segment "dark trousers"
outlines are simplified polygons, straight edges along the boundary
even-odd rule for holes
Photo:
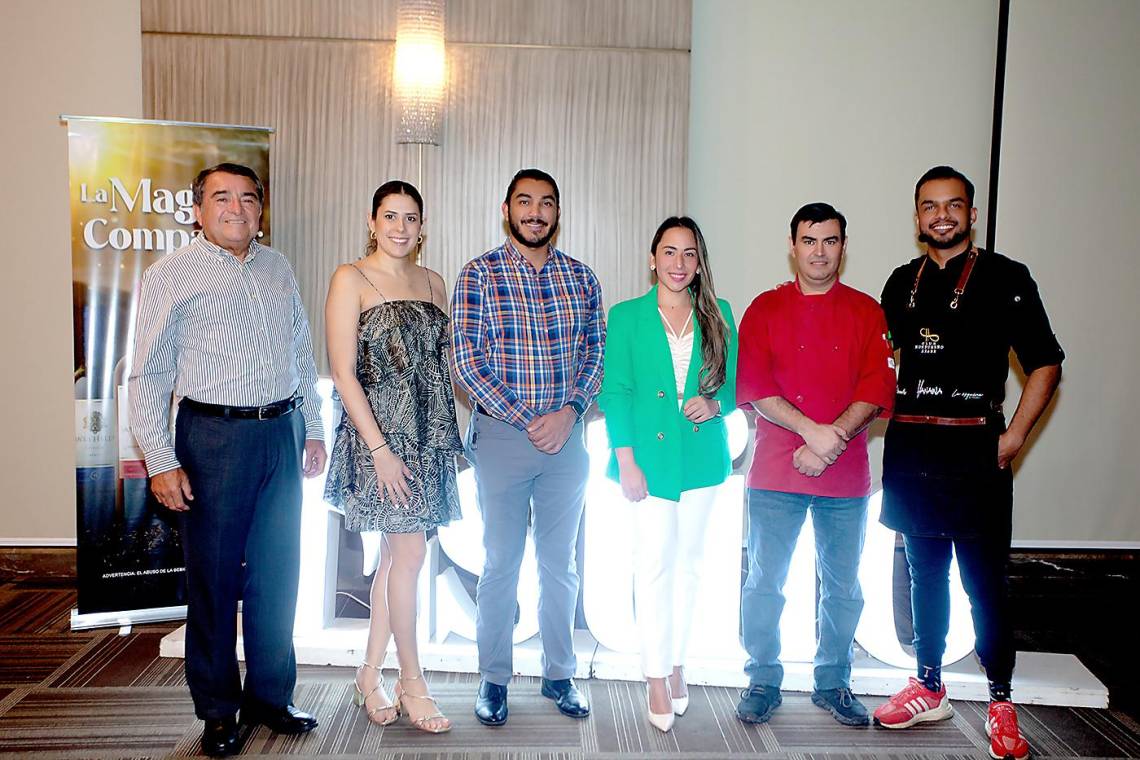
[[[915,651],[920,676],[926,667],[941,667],[949,626],[950,605],[949,570],[952,553],[956,556],[963,585],[970,602],[976,640],[975,649],[990,681],[1005,684],[1011,680],[1015,661],[1015,650],[1008,608],[1007,567],[1009,552],[1009,538],[947,538],[904,535],[905,549],[910,572]]]
[[[187,576],[188,604],[184,668],[198,718],[213,719],[233,716],[243,704],[256,703],[275,708],[291,703],[297,673],[292,638],[297,596],[300,552],[301,462],[305,433],[300,411],[270,420],[232,420],[204,415],[183,405],[177,416],[176,453],[189,479],[194,498],[180,515]],[[247,674],[243,693],[236,654],[236,617],[239,596],[243,600],[242,627]]]

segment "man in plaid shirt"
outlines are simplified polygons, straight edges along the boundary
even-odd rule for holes
[[[501,726],[507,719],[507,686],[513,672],[512,643],[518,580],[528,523],[532,523],[540,574],[539,624],[543,647],[543,695],[554,700],[562,713],[579,719],[589,714],[589,704],[571,680],[577,666],[571,634],[579,584],[574,555],[589,467],[580,420],[598,392],[601,383],[604,328],[601,289],[592,270],[551,246],[561,214],[556,180],[538,169],[523,169],[512,178],[501,210],[510,232],[504,244],[469,262],[460,272],[452,300],[452,339],[454,375],[470,394],[473,411],[465,445],[466,455],[474,467],[484,528],[485,566],[477,588],[477,635],[481,681],[474,714],[484,725]]]

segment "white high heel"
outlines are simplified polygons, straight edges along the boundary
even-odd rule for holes
[[[646,683],[647,705],[648,718],[650,722],[654,727],[663,732],[669,732],[674,725],[675,715],[673,712],[669,712],[661,714],[653,713],[649,696],[650,693],[648,680]]]

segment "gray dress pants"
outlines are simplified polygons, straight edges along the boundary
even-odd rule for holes
[[[524,432],[496,419],[476,412],[472,416],[465,446],[467,459],[473,464],[484,527],[485,568],[477,586],[477,639],[481,677],[494,684],[507,685],[513,673],[512,636],[516,613],[518,580],[528,525],[532,523],[539,574],[539,625],[543,648],[543,675],[550,679],[572,678],[576,668],[572,631],[580,580],[576,568],[575,552],[589,467],[581,422],[576,423],[564,447],[554,456],[537,451]]]

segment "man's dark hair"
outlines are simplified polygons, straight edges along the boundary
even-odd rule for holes
[[[800,208],[791,219],[790,228],[791,237],[794,243],[796,239],[798,227],[801,222],[808,222],[809,226],[827,221],[834,220],[838,221],[840,229],[840,240],[845,241],[847,221],[843,214],[829,204],[821,202],[807,204]]]
[[[193,204],[201,206],[203,199],[203,190],[205,182],[210,175],[218,172],[245,177],[251,180],[255,186],[257,196],[259,204],[264,205],[264,185],[255,171],[246,166],[234,163],[223,162],[203,170],[196,177],[192,185]]]
[[[968,203],[970,207],[974,206],[975,185],[963,174],[950,166],[942,165],[930,169],[920,177],[916,184],[914,196],[916,208],[917,208],[919,195],[921,187],[929,181],[947,179],[961,180],[965,188]]]
[[[547,173],[537,168],[529,168],[518,171],[511,180],[509,184],[504,202],[509,204],[519,181],[525,179],[529,179],[541,181],[549,183],[553,189],[553,193],[556,203],[560,208],[560,196],[558,186],[553,177]]]

